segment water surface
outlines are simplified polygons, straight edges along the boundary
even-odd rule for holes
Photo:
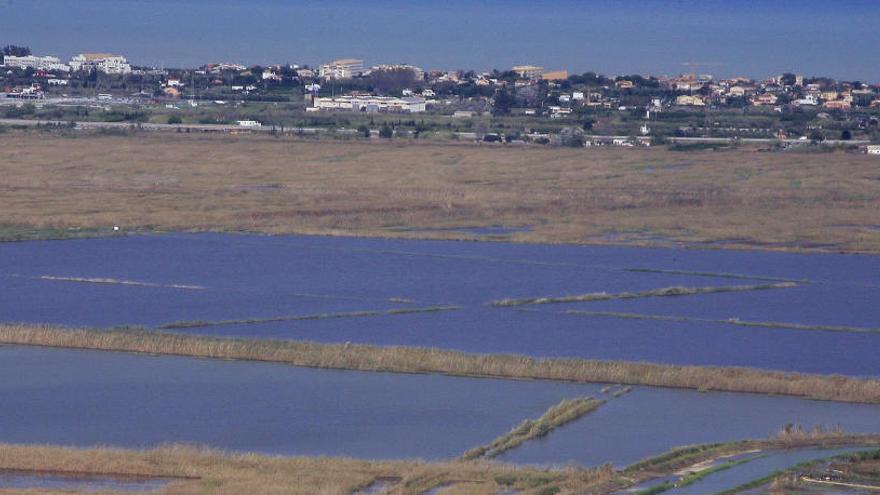
[[[617,399],[601,392],[603,385],[534,381],[501,380],[301,368],[278,364],[73,350],[0,346],[0,375],[16,378],[0,382],[0,442],[144,448],[167,442],[197,443],[225,449],[277,454],[350,456],[362,458],[452,458],[477,445],[486,444],[527,418],[536,418],[563,399],[587,396],[608,399],[600,408],[538,440],[531,441],[503,455],[500,460],[520,463],[561,465],[570,462],[593,466],[611,462],[620,467],[681,445],[769,437],[788,424],[839,426],[849,433],[880,432],[880,405],[845,404],[780,397],[639,387]]]
[[[453,304],[463,307],[461,311],[362,318],[284,322],[191,329],[186,332],[211,335],[430,346],[474,352],[510,352],[534,355],[649,361],[667,363],[727,365],[862,376],[880,376],[875,350],[880,346],[880,335],[743,327],[723,323],[651,321],[565,315],[565,310],[610,311],[694,317],[864,327],[880,327],[880,257],[847,255],[555,245],[222,234],[169,234],[61,241],[0,243],[0,320],[98,326],[139,325],[154,327],[177,320],[224,320],[384,310]],[[599,292],[634,292],[672,286],[724,286],[768,283],[767,279],[809,280],[798,288],[527,307],[529,311],[486,306],[496,299],[553,296]],[[47,276],[127,280],[167,286],[157,287],[78,283],[40,278]],[[169,285],[197,285],[204,290],[177,290]]]

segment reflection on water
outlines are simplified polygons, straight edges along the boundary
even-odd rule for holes
[[[54,473],[46,474],[24,471],[12,471],[0,469],[0,489],[12,489],[23,490],[28,489],[59,490],[77,492],[145,492],[158,489],[166,485],[170,481],[166,479],[157,479],[123,478],[111,476],[95,475],[71,475]]]
[[[638,387],[618,398],[601,392],[605,385],[483,379],[298,368],[276,364],[7,346],[0,348],[0,375],[17,378],[0,382],[0,441],[12,443],[49,443],[85,446],[101,444],[141,448],[165,442],[191,442],[240,451],[310,455],[340,455],[367,458],[454,458],[473,446],[487,443],[527,418],[536,418],[564,398],[591,396],[607,399],[607,403],[582,418],[500,456],[501,460],[523,463],[600,465],[609,461],[622,466],[680,445],[769,437],[786,424],[839,426],[851,433],[880,431],[880,405],[846,404],[779,397]]]

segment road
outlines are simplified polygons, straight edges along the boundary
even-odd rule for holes
[[[185,131],[212,132],[252,131],[257,132],[273,132],[281,129],[272,126],[252,127],[222,124],[171,124],[149,123],[115,122],[86,122],[80,121],[73,123],[77,129],[87,130],[92,129],[128,129],[134,127],[145,130],[156,131],[175,131],[179,129]],[[775,144],[779,143],[790,144],[809,144],[811,141],[795,139],[749,138],[689,137],[669,137],[665,140],[670,143],[686,144],[690,143],[715,144]],[[51,125],[66,126],[72,123],[68,121],[47,120],[9,119],[0,119],[0,125],[35,127],[41,125]],[[316,135],[327,131],[329,129],[309,127],[285,127],[284,132],[288,134]],[[868,140],[826,140],[821,143],[827,145],[845,145],[854,146],[871,144]],[[627,136],[585,136],[589,138],[609,141],[615,138],[627,138]],[[456,133],[460,139],[476,139],[477,133]],[[337,129],[333,132],[341,134],[354,134],[359,132],[353,129]]]
[[[259,132],[271,132],[278,129],[272,126],[252,127],[236,125],[214,124],[170,124],[148,123],[116,122],[89,122],[79,121],[73,123],[75,128],[84,130],[93,129],[129,129],[135,127],[139,129],[155,131],[176,131],[180,129],[184,131],[215,132],[248,131]],[[6,119],[0,119],[0,125],[37,127],[49,125],[64,126],[71,125],[70,121],[48,120]],[[285,133],[305,134],[317,134],[326,131],[320,128],[291,128],[285,127]]]

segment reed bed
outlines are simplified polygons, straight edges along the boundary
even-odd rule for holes
[[[464,495],[494,495],[505,490],[532,494],[546,488],[560,494],[575,494],[587,487],[599,493],[606,491],[600,488],[615,475],[609,467],[595,469],[573,468],[554,471],[531,467],[520,467],[487,462],[466,462],[378,461],[323,457],[294,457],[228,453],[193,446],[167,445],[145,451],[101,448],[82,449],[61,447],[0,444],[0,468],[42,474],[65,473],[79,476],[110,475],[138,478],[170,478],[169,484],[150,492],[159,495],[278,495],[351,495],[379,481],[390,481],[390,489],[381,493],[400,495],[420,495],[439,486],[451,486],[454,493]],[[51,488],[27,490],[32,494],[62,493]],[[0,493],[21,493],[21,490],[0,490]]]
[[[566,399],[548,409],[542,416],[535,420],[527,419],[507,433],[485,445],[474,447],[463,454],[459,459],[467,461],[483,458],[493,458],[524,443],[529,440],[545,436],[557,428],[576,420],[601,406],[605,401],[587,397],[573,399]]]
[[[420,308],[400,308],[388,310],[377,310],[331,313],[323,313],[307,315],[298,315],[256,318],[220,320],[215,321],[197,320],[180,321],[163,324],[159,329],[177,329],[235,325],[268,323],[275,322],[296,321],[330,319],[385,316],[390,315],[404,315],[408,314],[452,311],[461,309],[461,306],[436,306]]]
[[[567,310],[564,314],[593,317],[606,317],[628,319],[682,322],[720,323],[740,326],[798,330],[855,333],[880,333],[880,328],[825,325],[816,325],[785,322],[769,322],[742,320],[735,318],[720,319],[667,315],[657,315],[617,312],[597,311]]]
[[[696,151],[687,154],[661,149],[573,149],[550,147],[498,147],[416,141],[381,143],[299,140],[283,137],[143,133],[130,136],[62,135],[12,131],[3,136],[0,165],[4,188],[0,200],[4,223],[18,227],[0,232],[0,238],[21,238],[22,231],[66,231],[71,227],[102,230],[117,225],[125,229],[182,230],[474,239],[471,235],[442,230],[416,232],[404,229],[445,229],[467,225],[533,225],[534,231],[514,233],[511,240],[548,243],[617,243],[790,250],[865,251],[880,252],[880,236],[869,227],[876,224],[880,199],[874,158],[852,153],[755,153],[747,148],[720,153]],[[793,180],[803,181],[804,187],[790,188]],[[646,166],[655,167],[658,173],[646,173]]]
[[[351,344],[325,344],[302,341],[248,340],[174,334],[133,329],[117,330],[73,329],[48,325],[2,324],[0,328],[0,344],[10,344],[186,356],[210,358],[274,362],[306,367],[409,373],[426,373],[478,377],[551,380],[665,387],[710,391],[745,392],[844,402],[880,403],[880,380],[832,375],[816,375],[733,367],[708,367],[561,358],[538,358],[508,354],[475,354],[441,349],[393,346],[385,347]]]
[[[116,285],[161,288],[168,288],[190,290],[205,290],[206,288],[198,285],[176,284],[163,284],[106,278],[72,277],[44,275],[37,278],[41,280],[81,283]]]
[[[518,306],[601,301],[620,299],[631,299],[653,297],[669,297],[695,295],[711,293],[735,292],[780,289],[797,287],[798,283],[790,282],[779,282],[775,283],[727,286],[712,286],[694,287],[676,286],[633,292],[610,293],[604,292],[597,292],[585,294],[553,297],[546,297],[515,299],[504,299],[492,301],[489,305],[497,307],[513,307]]]

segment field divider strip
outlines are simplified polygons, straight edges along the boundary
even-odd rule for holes
[[[6,344],[125,352],[281,363],[304,367],[511,379],[534,379],[572,382],[651,386],[709,391],[722,391],[794,396],[809,399],[859,403],[880,403],[880,379],[850,377],[838,375],[818,375],[737,367],[712,367],[566,358],[540,358],[511,354],[478,354],[432,348],[351,344],[325,344],[307,341],[238,339],[178,334],[141,330],[105,330],[26,324],[0,324],[0,344]]]
[[[418,308],[398,308],[386,310],[372,310],[332,313],[322,313],[306,315],[300,315],[224,320],[209,321],[201,320],[180,321],[163,324],[157,328],[162,329],[177,329],[237,325],[280,322],[345,318],[368,317],[422,313],[453,311],[462,309],[462,307],[450,305]]]
[[[97,277],[79,277],[63,276],[41,275],[36,279],[40,280],[90,284],[113,285],[134,286],[139,287],[162,288],[189,290],[206,290],[207,288],[199,285],[181,284],[166,284],[138,281]]]
[[[696,287],[674,286],[635,292],[622,292],[618,293],[596,292],[577,295],[495,300],[488,303],[489,306],[498,307],[510,307],[532,305],[603,301],[623,299],[632,299],[652,297],[675,297],[713,293],[738,292],[779,289],[799,287],[799,284],[792,282],[780,282],[776,283],[726,286],[704,286]]]
[[[725,324],[748,327],[758,327],[807,331],[818,331],[852,333],[880,333],[880,328],[859,327],[826,325],[815,325],[784,322],[769,322],[742,320],[735,318],[720,319],[671,315],[658,315],[605,311],[566,310],[560,313],[571,315],[590,317],[603,317],[627,319],[682,322],[715,323]]]
[[[715,272],[667,269],[634,267],[621,268],[622,271],[636,273],[668,274],[669,275],[682,275],[700,277],[720,278],[777,282],[789,282],[803,284],[809,284],[814,282],[808,279],[795,279],[762,275],[755,275],[726,272]]]
[[[587,397],[572,399],[565,399],[550,408],[540,417],[534,420],[526,419],[507,433],[497,438],[487,445],[481,445],[468,450],[458,459],[465,461],[487,458],[494,458],[507,451],[515,448],[530,440],[545,436],[554,430],[576,420],[600,407],[606,401]]]

